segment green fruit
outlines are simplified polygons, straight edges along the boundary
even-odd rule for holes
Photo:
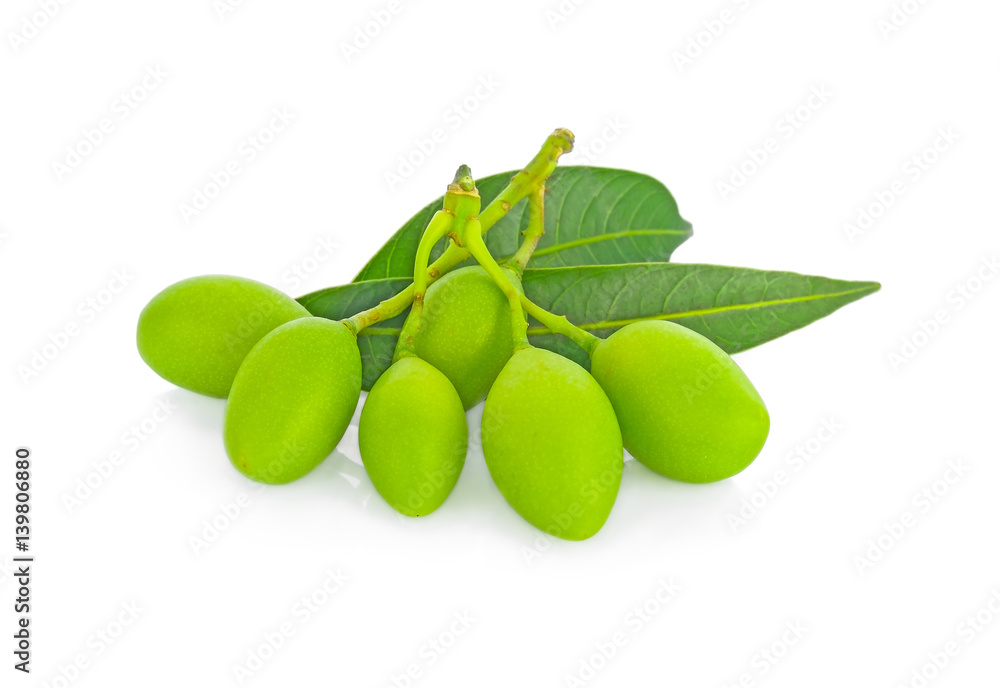
[[[528,348],[515,353],[498,377],[487,398],[482,421],[482,445],[489,471],[502,494],[518,513],[535,526],[553,535],[570,540],[586,539],[598,532],[608,517],[618,492],[623,468],[622,438],[612,405],[596,381],[579,365],[550,351]]]
[[[610,398],[619,419],[626,449],[638,460],[653,470],[674,479],[695,483],[718,481],[735,475],[748,466],[762,449],[769,431],[769,416],[764,404],[754,387],[730,356],[706,338],[685,327],[666,321],[645,321],[626,326],[598,345],[592,356],[592,373]]]
[[[513,353],[514,345],[511,327],[511,312],[508,300],[489,275],[480,266],[472,266],[448,273],[427,289],[421,327],[415,342],[416,354],[446,375],[455,387],[467,410],[485,398],[495,379]],[[508,271],[511,281],[520,289],[520,281]]]
[[[381,496],[396,510],[408,516],[422,516],[431,513],[443,503],[456,483],[465,461],[468,434],[464,408],[457,392],[446,376],[428,363],[416,357],[406,357],[396,362],[378,379],[365,402],[360,419],[359,436],[360,452],[369,476]]]
[[[271,287],[252,280],[230,276],[210,275],[187,279],[167,287],[153,298],[140,314],[137,330],[137,345],[140,355],[153,371],[165,379],[185,389],[212,396],[225,398],[228,394],[237,370],[248,353],[261,338],[276,327],[297,318],[309,317],[310,313],[290,297]]]
[[[270,332],[250,351],[236,375],[226,408],[224,431],[225,446],[232,463],[241,473],[256,481],[272,484],[287,483],[308,473],[333,451],[349,424],[359,400],[362,374],[361,359],[355,336],[342,322],[310,317],[289,322]]]

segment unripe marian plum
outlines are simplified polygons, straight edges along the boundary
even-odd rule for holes
[[[406,357],[397,361],[379,378],[369,394],[362,411],[359,430],[360,452],[366,469],[379,494],[396,510],[408,516],[424,516],[436,510],[445,500],[456,483],[465,461],[468,431],[464,409],[460,397],[447,377],[428,363],[416,357]]]
[[[334,449],[348,427],[360,397],[362,366],[356,337],[342,322],[311,317],[291,321],[270,332],[250,351],[236,375],[226,408],[224,426],[225,447],[232,463],[241,473],[256,481],[272,484],[286,483],[301,477],[321,463]]]
[[[487,398],[482,421],[482,445],[488,468],[501,493],[518,513],[535,526],[553,535],[570,540],[586,539],[598,532],[608,518],[619,489],[623,466],[622,438],[612,405],[601,388],[586,370],[568,359],[547,350],[526,348],[515,353],[498,377]]]
[[[678,324],[666,321],[645,321],[627,325],[598,345],[592,356],[591,372],[604,389],[613,404],[620,423],[625,447],[636,459],[655,471],[678,480],[695,483],[718,481],[735,475],[748,466],[762,449],[769,430],[769,416],[763,401],[747,377],[727,353],[703,336]]]
[[[240,277],[208,275],[183,280],[168,287],[156,295],[141,312],[137,328],[137,345],[140,355],[153,371],[165,379],[183,388],[203,394],[226,398],[236,373],[247,354],[262,337],[275,328],[294,319],[307,317],[311,314],[292,298],[265,284]]]
[[[478,266],[457,269],[445,275],[427,290],[420,331],[415,340],[416,353],[447,376],[457,390],[465,408],[470,408],[485,398],[495,379],[511,356],[514,348],[509,301],[485,270]],[[510,280],[520,289],[520,281],[508,271]]]

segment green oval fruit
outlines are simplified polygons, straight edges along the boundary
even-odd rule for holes
[[[408,516],[424,516],[436,510],[445,500],[456,483],[465,461],[468,433],[464,409],[460,397],[446,376],[428,363],[416,357],[407,357],[396,362],[380,377],[369,394],[362,411],[359,429],[360,452],[367,471],[379,494],[396,510]]]
[[[447,376],[457,390],[466,410],[485,398],[495,379],[513,353],[514,345],[511,327],[510,304],[505,296],[481,266],[472,266],[449,272],[427,289],[420,331],[414,342],[417,354]],[[512,283],[520,289],[520,280],[507,270]]]
[[[518,513],[535,526],[553,535],[570,540],[586,539],[598,532],[608,518],[619,488],[623,465],[622,438],[612,405],[595,379],[576,363],[547,350],[528,348],[516,352],[499,375],[486,400],[482,424],[482,445],[488,468],[501,493]]]
[[[718,481],[735,475],[748,466],[762,449],[769,430],[769,416],[762,399],[746,376],[729,355],[709,340],[688,328],[666,321],[645,321],[626,326],[598,345],[592,357],[591,371],[608,395],[618,416],[626,449],[638,460],[655,471],[678,480],[695,483]]]
[[[153,371],[165,379],[185,389],[212,396],[226,398],[237,371],[247,354],[262,337],[278,326],[297,318],[309,317],[310,313],[289,296],[267,285],[240,277],[210,275],[187,279],[169,286],[154,297],[141,312],[137,328],[137,345],[140,355]]]
[[[236,375],[226,408],[224,426],[225,447],[232,463],[241,473],[256,481],[272,484],[287,483],[308,473],[332,452],[348,427],[360,396],[362,365],[355,335],[341,322],[311,317],[289,322],[270,332],[250,351]]]

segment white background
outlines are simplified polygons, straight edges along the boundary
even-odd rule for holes
[[[221,15],[210,0],[150,4],[108,0],[66,3],[47,22],[30,0],[7,0],[2,10],[0,164],[4,469],[0,556],[13,556],[13,451],[24,444],[33,450],[33,671],[30,678],[12,670],[13,585],[6,559],[0,581],[3,686],[239,685],[233,671],[285,624],[292,632],[244,685],[444,686],[564,686],[583,675],[592,686],[920,686],[915,670],[936,686],[987,686],[1000,682],[1000,575],[996,397],[999,279],[983,262],[997,257],[999,6],[983,1],[905,3],[912,15],[887,35],[892,1],[562,2],[459,3],[402,0],[390,23],[348,60],[343,50],[388,3],[247,2]],[[549,541],[514,514],[491,483],[473,430],[466,470],[444,507],[428,518],[405,521],[380,500],[359,464],[356,420],[336,453],[307,478],[289,486],[259,490],[230,468],[220,438],[224,403],[176,389],[151,372],[135,353],[134,328],[141,306],[169,283],[203,273],[231,273],[261,280],[296,295],[349,280],[400,224],[441,192],[460,162],[481,176],[520,167],[557,125],[576,132],[579,150],[563,160],[639,170],[667,183],[696,232],[674,259],[882,281],[884,290],[803,330],[737,357],[771,409],[772,433],[759,459],[738,478],[703,487],[672,482],[631,463],[611,518],[599,536],[582,543]],[[178,208],[233,158],[244,170],[201,214],[186,222]],[[843,227],[898,178],[906,191],[852,242]],[[237,147],[269,122],[273,108],[286,108],[295,119],[249,164]],[[779,147],[741,188],[724,196],[717,185],[770,137]],[[437,127],[446,139],[392,189],[385,177]],[[105,117],[114,129],[67,174],[53,168]],[[238,500],[245,506],[209,548],[196,554],[190,540]],[[45,345],[74,325],[78,334],[35,376],[17,373]],[[116,450],[124,459],[79,506],[65,501]],[[806,103],[813,88],[832,93],[787,139],[777,122]],[[903,171],[950,127],[958,137],[917,176]],[[676,60],[725,9],[729,22],[684,65]],[[289,271],[306,266],[322,241],[338,247],[300,284]],[[119,270],[128,282],[98,313],[88,309]],[[320,593],[329,571],[346,578],[339,591]],[[663,580],[680,588],[666,604],[656,600]],[[296,604],[313,594],[324,603],[306,616]],[[941,310],[945,319],[930,338],[918,333]],[[136,88],[144,99],[132,110],[117,99]],[[471,97],[475,111],[457,116],[453,105]],[[944,670],[925,664],[950,647]],[[764,499],[777,470],[788,479]],[[934,503],[913,496],[938,489]],[[97,634],[121,632],[109,646]],[[414,664],[420,678],[400,678]]]

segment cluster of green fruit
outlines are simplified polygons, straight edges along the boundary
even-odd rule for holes
[[[572,134],[558,129],[529,166],[511,180],[510,188],[485,210],[467,166],[460,167],[442,205],[427,225],[415,255],[413,284],[389,299],[341,321],[314,316],[293,298],[256,281],[226,276],[195,277],[170,286],[153,298],[139,317],[137,343],[142,358],[160,377],[189,390],[227,399],[224,444],[234,466],[250,479],[271,484],[284,484],[306,475],[332,452],[345,433],[359,401],[364,375],[358,333],[409,310],[390,365],[371,387],[360,417],[359,442],[362,459],[375,488],[393,508],[408,516],[423,516],[439,508],[453,488],[464,465],[468,440],[465,411],[484,399],[481,439],[487,466],[500,492],[520,515],[537,527],[564,539],[581,540],[596,534],[607,520],[620,486],[624,448],[650,469],[676,480],[701,483],[726,479],[747,467],[762,449],[770,427],[766,407],[751,383],[726,352],[700,334],[672,322],[653,318],[626,324],[604,340],[533,304],[525,295],[520,280],[542,234],[545,183],[560,154],[572,148]],[[524,198],[530,210],[521,248],[501,265],[492,257],[482,237],[488,225]],[[590,371],[568,358],[528,343],[528,315],[579,345],[590,356]],[[448,248],[431,264],[432,250],[444,240]],[[471,257],[479,265],[456,268]]]

